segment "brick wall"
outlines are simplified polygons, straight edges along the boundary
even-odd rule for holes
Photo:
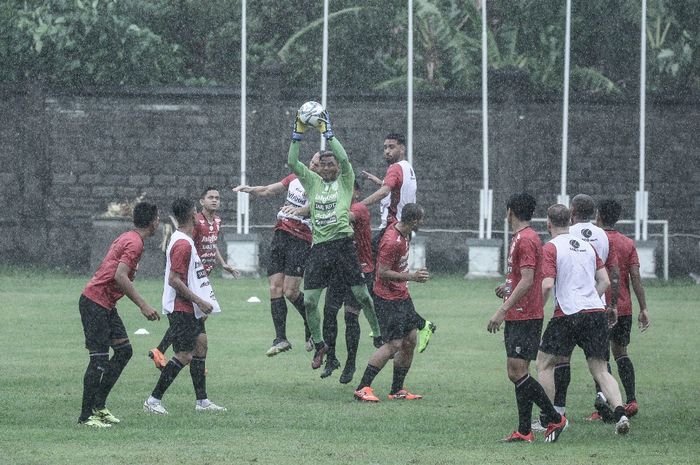
[[[171,88],[95,90],[74,95],[31,88],[0,90],[0,193],[5,208],[0,212],[0,250],[2,263],[26,262],[89,272],[92,217],[104,212],[109,202],[132,199],[143,193],[166,213],[175,196],[197,197],[203,186],[220,186],[223,199],[222,215],[228,223],[235,221],[236,196],[228,190],[240,181],[240,103],[236,90]],[[479,192],[482,186],[481,129],[480,101],[476,98],[421,98],[415,102],[414,165],[419,180],[419,202],[427,207],[426,230],[449,230],[445,232],[428,232],[428,264],[449,271],[466,271],[466,240],[478,228]],[[649,218],[669,220],[676,250],[693,249],[673,255],[672,269],[677,273],[700,269],[697,239],[683,235],[700,235],[696,219],[700,217],[700,109],[697,104],[653,104],[648,104],[646,185],[651,194]],[[494,230],[502,229],[503,206],[509,194],[526,189],[538,197],[536,216],[544,216],[547,205],[555,202],[560,189],[561,102],[511,98],[493,102],[490,107],[490,186],[494,191]],[[625,219],[634,217],[634,193],[638,188],[638,105],[608,102],[572,103],[570,108],[568,194],[586,192],[597,198],[610,194],[623,203]],[[357,174],[364,169],[381,176],[386,168],[380,151],[385,133],[406,128],[405,99],[382,96],[335,96],[329,98],[336,133],[346,148]],[[267,95],[259,91],[248,100],[247,177],[249,185],[276,182],[289,173],[285,162],[294,110],[313,95],[292,95],[272,89]],[[259,233],[272,223],[282,199],[251,199],[251,223]],[[301,157],[306,160],[319,147],[316,133],[305,141]]]

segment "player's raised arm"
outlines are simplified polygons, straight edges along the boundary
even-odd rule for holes
[[[232,189],[235,193],[242,192],[247,193],[255,196],[262,197],[267,197],[272,195],[279,194],[283,193],[287,188],[282,182],[275,183],[263,186],[255,186],[239,185]]]
[[[299,148],[301,140],[303,140],[303,134],[306,128],[306,127],[300,119],[297,112],[292,128],[292,141],[289,148],[287,163],[291,170],[298,176],[300,181],[303,183],[306,178],[312,173],[307,166],[300,162],[299,157]]]

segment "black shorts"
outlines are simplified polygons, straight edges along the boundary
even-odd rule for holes
[[[386,342],[403,338],[411,332],[419,327],[419,318],[416,312],[412,301],[410,297],[404,300],[386,300],[379,297],[375,297],[375,310],[380,327],[382,339]]]
[[[85,337],[85,346],[88,351],[92,353],[108,353],[114,339],[128,339],[128,335],[125,327],[118,313],[116,308],[108,309],[103,307],[81,294],[79,301],[79,309]]]
[[[193,352],[195,347],[198,336],[203,333],[206,334],[205,325],[203,319],[197,319],[193,313],[172,312],[169,317],[172,343],[174,352]]]
[[[350,286],[339,288],[331,286],[326,290],[326,300],[325,305],[339,310],[344,304],[346,312],[356,314],[360,314],[361,306],[354,295]],[[374,277],[374,272],[364,273],[364,279],[369,291],[373,285]]]
[[[306,272],[304,278],[304,288],[311,290],[329,287],[344,287],[364,284],[364,278],[354,242],[351,237],[335,240],[313,245],[309,253]]]
[[[531,361],[536,359],[539,347],[543,321],[542,319],[532,319],[530,320],[523,320],[505,321],[504,335],[504,339],[507,357],[512,358],[518,358]]]
[[[607,359],[609,346],[608,337],[609,333],[608,326],[607,313],[603,311],[586,313],[580,312],[575,314],[551,318],[543,335],[540,347],[541,351],[548,354],[569,357],[576,345],[582,348],[587,359],[590,358]]]
[[[617,345],[625,347],[629,345],[630,341],[632,324],[632,315],[625,315],[623,316],[619,316],[617,322],[610,331],[609,335],[610,341],[616,343]]]
[[[281,230],[276,230],[271,243],[269,261],[267,271],[268,276],[280,273],[288,276],[301,277],[304,275],[305,267],[310,248],[310,244],[306,241]]]

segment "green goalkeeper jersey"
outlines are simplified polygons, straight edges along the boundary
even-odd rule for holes
[[[328,146],[339,162],[340,172],[335,181],[325,182],[320,175],[312,171],[305,165],[299,161],[299,142],[293,141],[290,146],[288,156],[288,165],[297,176],[305,190],[309,203],[311,216],[313,244],[317,244],[353,236],[353,230],[350,224],[349,215],[353,194],[355,176],[346,152],[338,140],[334,137],[328,140]]]

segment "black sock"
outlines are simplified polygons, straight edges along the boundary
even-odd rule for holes
[[[567,392],[571,377],[570,367],[569,363],[555,365],[554,372],[555,395],[553,405],[559,407],[566,407],[566,402]]]
[[[172,383],[179,373],[183,366],[174,356],[166,365],[161,372],[160,377],[151,395],[155,398],[161,400],[165,392]]]
[[[303,292],[300,292],[297,298],[293,300],[290,299],[290,301],[302,317],[305,322],[306,320],[306,312],[304,302],[304,296]]]
[[[301,291],[298,296],[294,301],[290,300],[303,319],[305,332],[305,341],[308,341],[311,336],[306,317],[306,312],[304,302],[304,295]]]
[[[271,313],[277,341],[286,339],[286,330],[287,308],[285,297],[271,298]]]
[[[626,394],[627,404],[635,400],[636,400],[635,387],[635,375],[633,363],[627,355],[619,357],[616,361],[619,376],[624,388]]]
[[[417,328],[419,331],[423,329],[425,329],[424,328],[426,324],[426,320],[420,315],[416,312],[415,313],[415,317],[414,317],[417,323]]]
[[[623,406],[617,406],[614,411],[614,415],[615,421],[619,421],[621,418],[621,417],[625,415],[625,410]]]
[[[109,353],[90,353],[89,362],[84,375],[83,386],[83,394],[81,410],[79,421],[84,421],[92,415],[92,410],[94,406],[94,402],[104,370],[105,372],[109,363]]]
[[[347,357],[346,366],[355,366],[361,331],[359,322],[358,315],[349,312],[345,312],[345,321],[346,327],[345,334],[347,350]]]
[[[514,383],[515,387],[515,394],[518,413],[518,432],[524,435],[531,433],[531,425],[532,407],[533,403],[528,392],[528,385],[525,381],[531,379],[528,374]]]
[[[561,417],[557,412],[539,382],[533,378],[528,374],[516,382],[516,400],[520,391],[530,402],[530,409],[527,413],[528,432],[530,427],[531,413],[531,407],[533,403],[539,407],[541,411],[541,415],[540,419],[542,424],[553,422],[557,423],[561,421]],[[519,405],[519,415],[520,413],[520,402]],[[544,422],[541,421],[544,417]],[[522,422],[522,418],[519,420]],[[521,433],[525,433],[519,430]]]
[[[368,364],[366,368],[362,378],[359,385],[358,384],[357,391],[363,388],[371,385],[374,379],[380,371],[381,369],[374,366]]]
[[[131,344],[129,342],[114,348],[114,353],[108,364],[100,382],[94,401],[94,407],[97,409],[104,408],[108,396],[119,377],[132,356],[133,352]]]
[[[203,357],[194,357],[194,355],[190,363],[190,372],[197,401],[198,400],[207,399],[205,368],[205,362],[207,360]]]
[[[324,308],[323,323],[323,338],[329,348],[327,352],[327,358],[335,358],[335,346],[337,337],[338,329],[337,315],[339,308],[332,305],[325,304]]]
[[[404,382],[410,367],[401,367],[394,365],[392,385],[391,389],[390,394],[394,394],[403,389],[404,387]]]
[[[160,352],[164,354],[171,345],[172,343],[172,332],[170,327],[168,327],[161,341],[158,345],[157,348]]]

